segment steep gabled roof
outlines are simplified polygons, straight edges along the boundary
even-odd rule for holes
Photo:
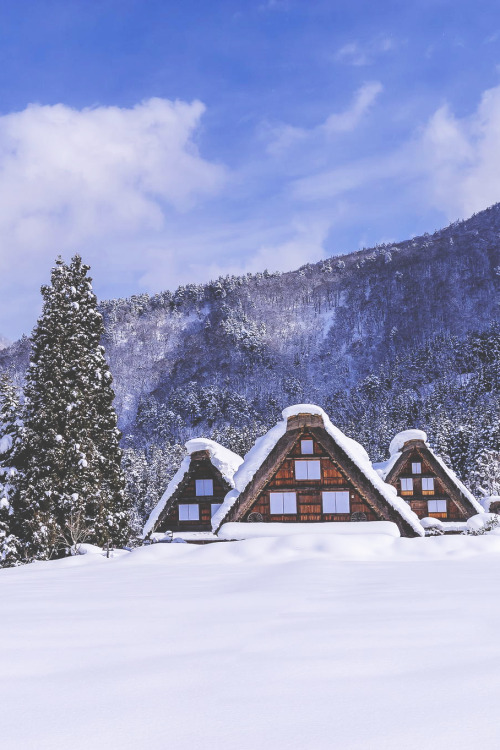
[[[234,477],[235,488],[227,494],[222,505],[212,519],[212,527],[215,532],[225,520],[231,520],[235,514],[242,515],[252,503],[296,441],[297,437],[294,431],[287,430],[288,420],[297,416],[299,425],[301,416],[307,416],[311,431],[327,451],[340,453],[344,460],[354,468],[364,484],[370,488],[377,501],[395,511],[396,516],[416,535],[423,536],[424,532],[418,518],[405,501],[398,497],[394,488],[386,483],[374,469],[365,450],[360,444],[348,437],[332,424],[325,412],[319,406],[308,404],[300,404],[286,408],[282,413],[283,420],[257,441],[245,458]]]
[[[186,442],[185,446],[189,454],[184,458],[178,470],[169,483],[163,495],[151,513],[143,529],[143,537],[147,536],[154,528],[160,516],[169,503],[179,486],[189,471],[191,463],[191,455],[200,451],[207,451],[213,466],[221,473],[222,477],[230,487],[234,487],[234,475],[243,461],[241,457],[212,440],[204,438],[196,438]]]
[[[437,475],[446,478],[455,489],[463,502],[468,503],[476,513],[483,513],[484,509],[451,468],[446,465],[442,458],[434,453],[427,442],[427,434],[422,430],[410,429],[398,433],[392,440],[389,448],[390,458],[384,462],[374,463],[373,467],[385,481],[391,481],[398,471],[405,444],[415,441],[413,445],[425,449],[427,456]]]

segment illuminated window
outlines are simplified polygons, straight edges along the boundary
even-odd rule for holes
[[[195,479],[196,485],[196,496],[213,496],[213,479]]]
[[[296,492],[270,492],[270,513],[282,515],[287,514],[296,514],[297,510]]]
[[[424,478],[426,477],[422,478],[422,492],[424,495],[427,494],[434,494],[434,478]]]
[[[314,480],[321,479],[321,464],[319,460],[302,460],[298,461],[295,461],[295,478],[298,480]]]
[[[412,463],[412,473],[415,474],[421,474],[422,471],[421,464],[420,462],[416,462]]]
[[[344,513],[350,513],[350,508],[349,491],[327,491],[322,493],[323,513],[335,513],[339,514]]]
[[[429,514],[437,513],[446,515],[447,511],[447,500],[427,500]]]
[[[314,452],[313,440],[309,439],[305,439],[301,440],[301,453],[304,455],[312,455]]]
[[[179,504],[179,521],[194,520],[199,520],[199,504]]]
[[[401,478],[401,494],[407,494],[405,495],[413,494],[413,479],[411,478]]]

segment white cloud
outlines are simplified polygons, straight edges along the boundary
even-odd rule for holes
[[[333,59],[337,62],[355,66],[364,66],[372,64],[378,55],[391,51],[397,46],[395,42],[391,37],[383,36],[371,40],[363,45],[356,41],[347,43],[340,48],[335,54]]]
[[[356,128],[359,123],[372,106],[378,96],[382,92],[383,88],[381,83],[377,81],[365,83],[356,93],[351,106],[342,113],[330,115],[322,127],[328,134],[332,134],[340,132],[348,132]]]
[[[458,119],[446,106],[439,109],[429,121],[422,134],[419,146],[428,174],[428,184],[432,200],[452,219],[468,216],[500,200],[500,86],[484,92],[477,109],[472,115]]]
[[[129,109],[101,107],[79,111],[60,104],[53,106],[30,105],[24,111],[0,117],[0,236],[3,245],[22,253],[42,252],[45,247],[54,253],[54,244],[61,241],[66,246],[79,247],[91,237],[160,229],[165,220],[164,213],[166,205],[180,211],[188,210],[198,196],[216,191],[221,185],[224,174],[221,168],[202,159],[192,138],[205,107],[200,102],[186,103],[152,99]]]
[[[313,128],[308,129],[297,127],[287,124],[282,124],[271,129],[270,133],[271,137],[267,149],[270,154],[279,155],[291,148],[308,140],[315,140],[340,133],[352,132],[359,124],[372,107],[383,88],[382,84],[377,81],[371,81],[363,84],[355,93],[351,104],[343,111],[339,113],[332,113],[324,122]]]
[[[97,256],[102,265],[110,246],[135,238],[138,246],[145,234],[162,232],[170,214],[189,211],[201,197],[215,194],[225,182],[225,171],[221,166],[207,161],[200,156],[194,139],[205,106],[199,101],[189,103],[153,98],[128,109],[109,106],[78,110],[59,104],[52,106],[30,105],[23,111],[0,116],[0,292],[5,303],[16,284],[35,293],[40,282],[47,280],[47,271],[56,254],[82,251],[92,264]],[[138,261],[134,260],[125,259],[124,266]]]

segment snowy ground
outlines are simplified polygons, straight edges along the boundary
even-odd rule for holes
[[[499,698],[500,694],[500,536],[405,539],[374,535],[367,537],[302,536],[214,544],[203,547],[183,544],[156,545],[110,560],[96,554],[0,572],[1,747],[23,750],[165,748],[172,750],[206,748],[220,750],[369,750],[498,749],[500,742]]]

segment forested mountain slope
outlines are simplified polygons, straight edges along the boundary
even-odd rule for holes
[[[180,455],[178,444],[196,434],[215,437],[236,451],[242,451],[277,418],[282,406],[303,401],[321,404],[341,427],[363,442],[376,458],[382,457],[394,429],[418,425],[428,430],[436,443],[445,439],[440,419],[446,416],[448,433],[456,436],[458,428],[488,411],[493,415],[498,407],[499,336],[494,324],[500,316],[500,203],[470,218],[434,233],[399,243],[388,244],[303,267],[294,272],[225,277],[205,285],[189,285],[153,296],[141,295],[101,303],[106,328],[105,347],[114,378],[117,408],[129,460],[143,483],[161,485]],[[29,358],[27,339],[0,351],[0,366],[15,370],[20,378]],[[470,453],[462,475],[471,472],[478,460]],[[144,476],[146,464],[157,479]],[[441,444],[441,452],[454,454],[449,446]],[[485,367],[492,376],[484,380]]]

